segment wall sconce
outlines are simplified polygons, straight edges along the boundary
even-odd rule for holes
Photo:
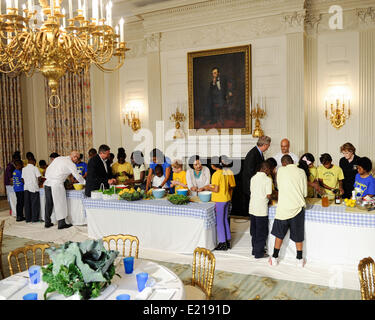
[[[260,125],[260,119],[264,118],[266,115],[266,104],[265,102],[266,98],[261,96],[260,101],[261,106],[259,106],[258,96],[257,98],[256,96],[255,103],[256,107],[255,110],[251,109],[251,117],[256,119],[255,120],[255,127],[252,134],[253,137],[260,137],[264,135],[264,133]]]
[[[174,134],[173,139],[182,138],[184,137],[183,131],[179,128],[181,128],[181,126],[180,122],[184,122],[186,118],[184,113],[179,112],[178,106],[176,109],[176,112],[170,116],[170,120],[174,122],[175,122],[175,127],[176,129]]]
[[[132,101],[127,105],[126,109],[123,109],[123,120],[125,125],[126,121],[128,125],[134,132],[138,131],[141,127],[141,122],[139,118],[139,109],[141,109],[142,105],[142,103],[138,101]]]
[[[339,94],[335,93],[337,94],[332,95],[328,98],[325,99],[325,116],[327,120],[330,120],[332,126],[337,129],[341,128],[345,124],[346,120],[350,117],[351,113],[350,106],[350,99],[343,94]],[[346,102],[347,102],[348,109],[347,112],[345,110]],[[328,104],[330,104],[330,110],[328,110]]]

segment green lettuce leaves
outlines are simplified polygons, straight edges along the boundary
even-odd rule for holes
[[[65,296],[70,296],[78,292],[83,300],[99,296],[102,289],[110,284],[115,272],[114,261],[120,252],[105,249],[102,240],[87,240],[81,243],[68,241],[58,248],[52,247],[46,250],[52,261],[46,268],[42,268],[43,276],[43,281],[47,282],[49,285],[44,295],[45,300],[48,293],[57,291]]]

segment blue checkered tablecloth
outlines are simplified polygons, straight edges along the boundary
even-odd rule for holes
[[[67,198],[80,199],[84,199],[85,196],[84,191],[85,190],[66,190],[66,192]],[[14,192],[13,186],[6,186],[8,194]],[[39,190],[40,196],[44,196],[44,188],[40,188]]]
[[[323,207],[319,205],[315,205],[307,204],[305,212],[305,220],[321,223],[325,223],[343,225],[361,227],[375,228],[375,215],[374,211],[366,212],[365,211],[356,213],[357,212],[345,212],[345,206],[335,206]],[[269,209],[269,219],[272,220],[275,218],[276,212],[276,206],[270,206]]]
[[[85,208],[98,209],[109,209],[116,210],[148,212],[152,214],[175,216],[179,216],[200,219],[204,220],[206,229],[209,229],[216,225],[215,204],[211,202],[209,203],[190,203],[186,205],[174,205],[166,200],[141,200],[132,202],[124,200],[106,200],[86,198],[82,201]]]

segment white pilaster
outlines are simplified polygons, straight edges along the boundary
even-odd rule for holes
[[[295,33],[287,34],[286,39],[287,37],[287,137],[290,141],[291,145],[291,151],[298,155],[302,155],[305,150],[305,139],[304,135],[305,131],[304,98],[304,34],[302,33]]]

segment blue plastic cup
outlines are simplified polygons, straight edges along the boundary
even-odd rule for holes
[[[140,293],[145,287],[146,283],[148,279],[148,273],[139,273],[136,275],[138,290]]]
[[[41,267],[36,265],[33,265],[28,269],[30,281],[31,284],[38,284],[40,281]]]
[[[121,294],[117,296],[116,299],[117,300],[130,300],[130,295],[128,294]]]
[[[127,274],[131,274],[133,272],[134,262],[134,257],[127,257],[123,259],[125,269],[125,273]]]
[[[23,300],[38,300],[38,296],[37,293],[29,293],[23,296]]]

